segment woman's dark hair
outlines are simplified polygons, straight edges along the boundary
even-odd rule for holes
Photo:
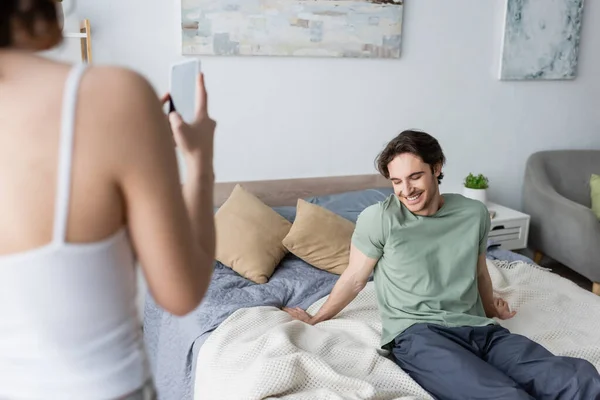
[[[0,48],[6,48],[14,45],[14,41],[13,32],[16,24],[32,36],[37,36],[42,34],[39,30],[40,23],[44,23],[49,26],[58,24],[56,0],[0,0]]]
[[[440,145],[434,137],[425,132],[412,130],[405,130],[387,144],[383,151],[376,157],[376,163],[378,171],[387,179],[389,179],[389,174],[388,165],[396,156],[406,153],[410,153],[421,158],[426,163],[430,166],[433,173],[435,164],[444,165],[446,160]],[[441,171],[437,183],[441,183],[444,175]]]

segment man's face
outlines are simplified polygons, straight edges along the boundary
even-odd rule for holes
[[[400,200],[413,214],[426,215],[430,215],[438,211],[430,208],[435,205],[434,200],[439,196],[439,192],[437,178],[441,171],[441,166],[435,166],[433,173],[431,166],[423,162],[421,158],[410,153],[404,153],[395,157],[388,165],[388,170],[390,178],[393,184],[395,194]]]

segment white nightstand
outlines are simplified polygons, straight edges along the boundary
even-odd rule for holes
[[[489,240],[499,244],[502,249],[511,250],[515,250],[522,249],[527,247],[530,220],[530,216],[515,210],[491,202],[487,202],[487,206],[490,211],[495,211],[495,215],[491,222],[491,227],[489,235]]]

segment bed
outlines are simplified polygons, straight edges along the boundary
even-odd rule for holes
[[[428,399],[428,395],[393,363],[379,345],[380,326],[372,283],[336,318],[313,327],[291,319],[280,307],[298,307],[314,312],[322,305],[339,276],[317,268],[290,253],[285,255],[267,282],[259,285],[243,277],[227,266],[217,262],[209,289],[201,305],[186,317],[171,316],[156,305],[151,296],[147,294],[144,311],[144,335],[160,399],[260,399],[275,398],[298,399],[392,399],[401,398]],[[512,320],[501,322],[509,329],[526,335],[541,343],[555,353],[579,356],[587,359],[600,369],[600,298],[536,265],[527,257],[505,250],[488,242],[488,266],[496,291],[507,299],[518,312]],[[389,182],[378,175],[355,176],[267,181],[218,183],[215,188],[215,207],[221,207],[238,183],[292,224],[295,219],[298,198],[319,206],[353,222],[365,207],[383,199],[391,193]]]

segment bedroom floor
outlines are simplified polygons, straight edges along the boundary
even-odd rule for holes
[[[565,278],[570,280],[578,285],[588,291],[592,291],[592,282],[583,276],[572,270],[555,260],[547,256],[544,256],[541,261],[540,264],[542,267],[551,269],[552,272],[557,274]],[[526,250],[518,252],[528,257],[533,258],[533,252],[529,250]]]

